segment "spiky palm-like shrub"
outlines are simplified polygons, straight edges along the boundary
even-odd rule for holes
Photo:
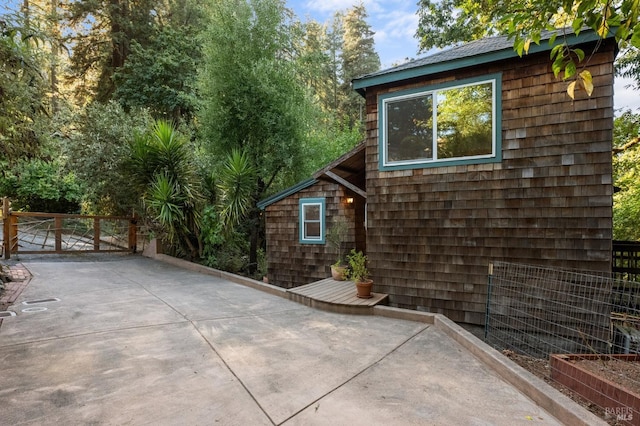
[[[255,180],[256,172],[248,157],[244,152],[234,149],[228,156],[225,162],[219,172],[219,180],[218,187],[220,194],[219,206],[220,218],[226,231],[240,223],[243,218],[247,215],[253,205],[253,196],[255,189]]]
[[[145,215],[151,219],[152,227],[158,236],[178,254],[194,258],[202,255],[202,246],[199,236],[201,223],[201,212],[203,201],[199,180],[186,139],[179,134],[171,123],[159,119],[150,133],[135,136],[130,145],[131,158],[130,168],[140,194]]]

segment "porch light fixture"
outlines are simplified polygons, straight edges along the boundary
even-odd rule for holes
[[[354,198],[352,197],[346,197],[345,202],[348,204],[353,204],[354,202]]]

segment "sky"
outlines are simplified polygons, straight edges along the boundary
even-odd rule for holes
[[[383,69],[388,68],[396,64],[405,62],[405,58],[419,58],[427,55],[426,53],[418,55],[418,41],[414,36],[418,25],[417,8],[417,0],[362,0],[369,16],[368,22],[374,32],[375,48],[379,55]],[[336,11],[343,11],[355,4],[359,3],[359,0],[287,0],[287,6],[293,10],[300,20],[305,21],[311,18],[321,23],[329,22]],[[631,80],[616,77],[614,88],[614,107],[616,111],[630,109],[640,113],[640,93],[626,88],[630,84]]]

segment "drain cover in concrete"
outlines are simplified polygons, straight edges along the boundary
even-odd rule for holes
[[[0,318],[11,317],[16,316],[16,313],[12,311],[0,311]]]
[[[23,301],[22,304],[25,305],[31,305],[43,303],[52,302],[57,302],[61,300],[58,298],[48,298],[46,299],[35,300],[29,301]]]
[[[29,313],[46,311],[49,308],[43,307],[29,307],[31,308],[26,308],[21,311],[21,312],[25,313]]]

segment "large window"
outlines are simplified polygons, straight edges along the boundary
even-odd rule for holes
[[[324,244],[325,240],[325,202],[324,198],[304,198],[299,200],[299,214],[300,242],[310,244]]]
[[[401,92],[391,93],[380,97],[380,160],[382,169],[413,168],[437,165],[487,162],[500,160],[500,75],[495,75],[481,79],[457,82],[453,85],[443,85]]]

